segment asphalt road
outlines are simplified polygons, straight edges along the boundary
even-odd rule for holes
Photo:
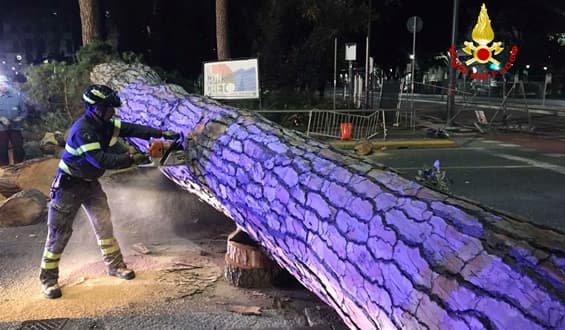
[[[563,216],[565,209],[565,139],[548,139],[531,135],[499,134],[488,136],[458,138],[459,147],[453,148],[419,149],[388,149],[371,157],[376,161],[395,169],[408,179],[414,180],[418,170],[431,167],[435,160],[439,160],[442,168],[452,181],[450,189],[453,194],[471,199],[492,207],[535,222],[565,231],[565,220]]]
[[[222,278],[227,235],[235,229],[233,221],[216,211],[193,195],[181,190],[155,169],[140,169],[101,179],[108,197],[114,220],[114,231],[129,266],[136,270],[136,280],[122,281],[108,277],[105,273],[96,240],[84,213],[80,211],[74,223],[74,232],[62,258],[60,283],[63,290],[63,298],[49,301],[41,296],[38,278],[40,261],[47,231],[45,223],[20,227],[0,228],[0,330],[41,329],[81,330],[86,329],[288,329],[345,329],[345,326],[334,311],[306,289],[292,281],[282,286],[260,289],[248,289],[232,287]],[[261,315],[248,315],[230,311],[231,306],[261,307]],[[171,271],[170,262],[194,267],[194,273]],[[142,243],[152,252],[146,255],[132,248],[137,243]]]

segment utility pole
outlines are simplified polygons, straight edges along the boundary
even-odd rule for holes
[[[449,67],[449,74],[447,102],[447,120],[446,125],[448,128],[451,124],[451,116],[455,109],[455,100],[456,78],[456,69],[448,63]],[[459,0],[453,0],[453,9],[452,26],[452,30],[451,45],[455,47],[457,42],[458,10],[459,4]],[[457,51],[454,53],[457,54]]]
[[[371,16],[372,0],[368,0],[368,6],[369,10],[367,28],[366,52],[365,71],[365,109],[368,109],[369,105],[369,91],[370,87],[369,70],[369,48],[370,44],[371,22]]]

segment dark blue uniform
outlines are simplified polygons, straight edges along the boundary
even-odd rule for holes
[[[162,136],[162,131],[154,128],[125,122],[115,119],[105,122],[101,122],[88,111],[84,116],[77,120],[71,128],[59,166],[59,170],[53,182],[51,193],[51,200],[48,219],[48,234],[42,261],[40,279],[43,284],[56,283],[58,276],[58,266],[61,255],[72,234],[72,224],[81,205],[87,213],[100,245],[106,266],[110,269],[114,268],[125,267],[118,243],[114,238],[110,211],[106,195],[97,179],[103,175],[106,169],[118,169],[132,166],[132,161],[127,153],[119,154],[110,152],[109,148],[117,142],[118,137],[135,137],[146,139],[153,137],[157,138]]]

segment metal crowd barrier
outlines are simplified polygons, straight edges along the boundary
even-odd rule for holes
[[[333,110],[314,109],[310,110],[255,110],[255,112],[267,114],[286,114],[301,113],[307,116],[307,125],[305,130],[306,136],[318,136],[333,139],[342,139],[341,124],[347,123],[351,123],[351,139],[355,140],[364,139],[370,139],[380,134],[385,138],[387,133],[386,122],[383,111],[379,110],[357,110],[357,109],[338,111]]]

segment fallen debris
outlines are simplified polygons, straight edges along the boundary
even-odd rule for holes
[[[238,313],[244,315],[262,315],[261,308],[262,307],[256,306],[251,306],[233,305],[229,305],[231,306],[227,306],[226,310],[232,312]]]
[[[142,243],[137,243],[132,245],[132,249],[137,252],[143,254],[149,254],[152,252]]]

